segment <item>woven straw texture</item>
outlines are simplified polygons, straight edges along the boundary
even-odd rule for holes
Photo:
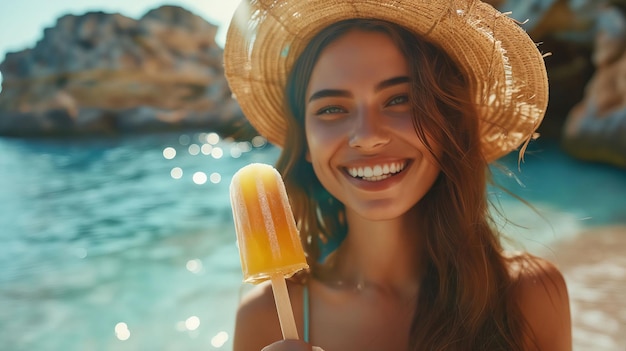
[[[394,22],[424,37],[446,51],[466,74],[481,115],[482,148],[486,159],[492,161],[530,141],[543,118],[548,101],[548,81],[543,57],[535,44],[517,22],[487,4],[477,0],[399,0],[395,1],[375,0],[242,0],[233,18],[227,34],[225,49],[225,73],[231,89],[243,112],[255,128],[273,144],[282,146],[287,132],[285,96],[284,92],[287,78],[292,66],[310,39],[322,29],[335,22],[353,18],[371,18]]]

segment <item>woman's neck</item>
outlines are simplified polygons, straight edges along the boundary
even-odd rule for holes
[[[417,214],[412,210],[400,218],[382,221],[370,221],[348,210],[346,212],[349,229],[348,235],[338,250],[334,259],[333,268],[335,279],[350,284],[358,289],[369,288],[374,288],[386,293],[414,296],[418,288],[422,267],[423,253],[422,236],[417,228]]]

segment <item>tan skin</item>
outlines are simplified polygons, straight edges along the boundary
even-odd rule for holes
[[[338,249],[332,273],[321,279],[310,279],[308,283],[310,294],[310,344],[294,340],[283,341],[270,284],[262,284],[244,298],[237,314],[233,351],[269,350],[311,350],[311,345],[319,345],[326,351],[360,350],[405,350],[420,283],[421,256],[416,254],[423,245],[413,229],[416,216],[414,206],[430,188],[439,173],[439,167],[414,132],[406,99],[410,87],[401,77],[408,77],[407,61],[389,38],[380,33],[352,31],[329,45],[322,53],[313,71],[307,92],[306,131],[308,150],[307,158],[324,187],[345,205],[349,231],[347,237]],[[520,305],[541,350],[567,351],[572,349],[568,295],[565,283],[559,271],[549,262],[538,259],[534,268],[521,269],[511,266],[510,273],[520,280]],[[402,164],[404,168],[400,174],[377,182],[368,182],[351,177],[346,169],[388,164]],[[290,283],[289,289],[299,334],[303,335],[302,285]]]

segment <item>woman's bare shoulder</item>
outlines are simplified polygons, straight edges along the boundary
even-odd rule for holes
[[[268,281],[256,286],[243,297],[238,308],[237,312],[233,344],[233,351],[239,351],[260,350],[264,347],[282,339],[282,335],[271,285]],[[291,298],[293,303],[300,294],[300,287],[296,284],[288,284]],[[299,309],[294,307],[294,315],[299,315]]]
[[[540,350],[568,351],[572,349],[571,323],[569,299],[566,282],[562,274],[555,264],[545,259],[528,254],[516,254],[509,257],[509,265],[510,273],[517,289],[518,303],[532,333],[534,341]]]
[[[245,294],[241,301],[237,311],[234,335],[233,346],[233,351],[254,350],[259,350],[275,341],[280,339],[280,329],[275,330],[278,323],[278,319],[270,283],[261,283]]]

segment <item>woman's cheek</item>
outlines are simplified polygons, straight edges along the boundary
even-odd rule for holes
[[[342,140],[344,134],[344,123],[330,123],[327,121],[307,121],[306,126],[306,134],[308,150],[321,151],[333,148],[336,144]]]

